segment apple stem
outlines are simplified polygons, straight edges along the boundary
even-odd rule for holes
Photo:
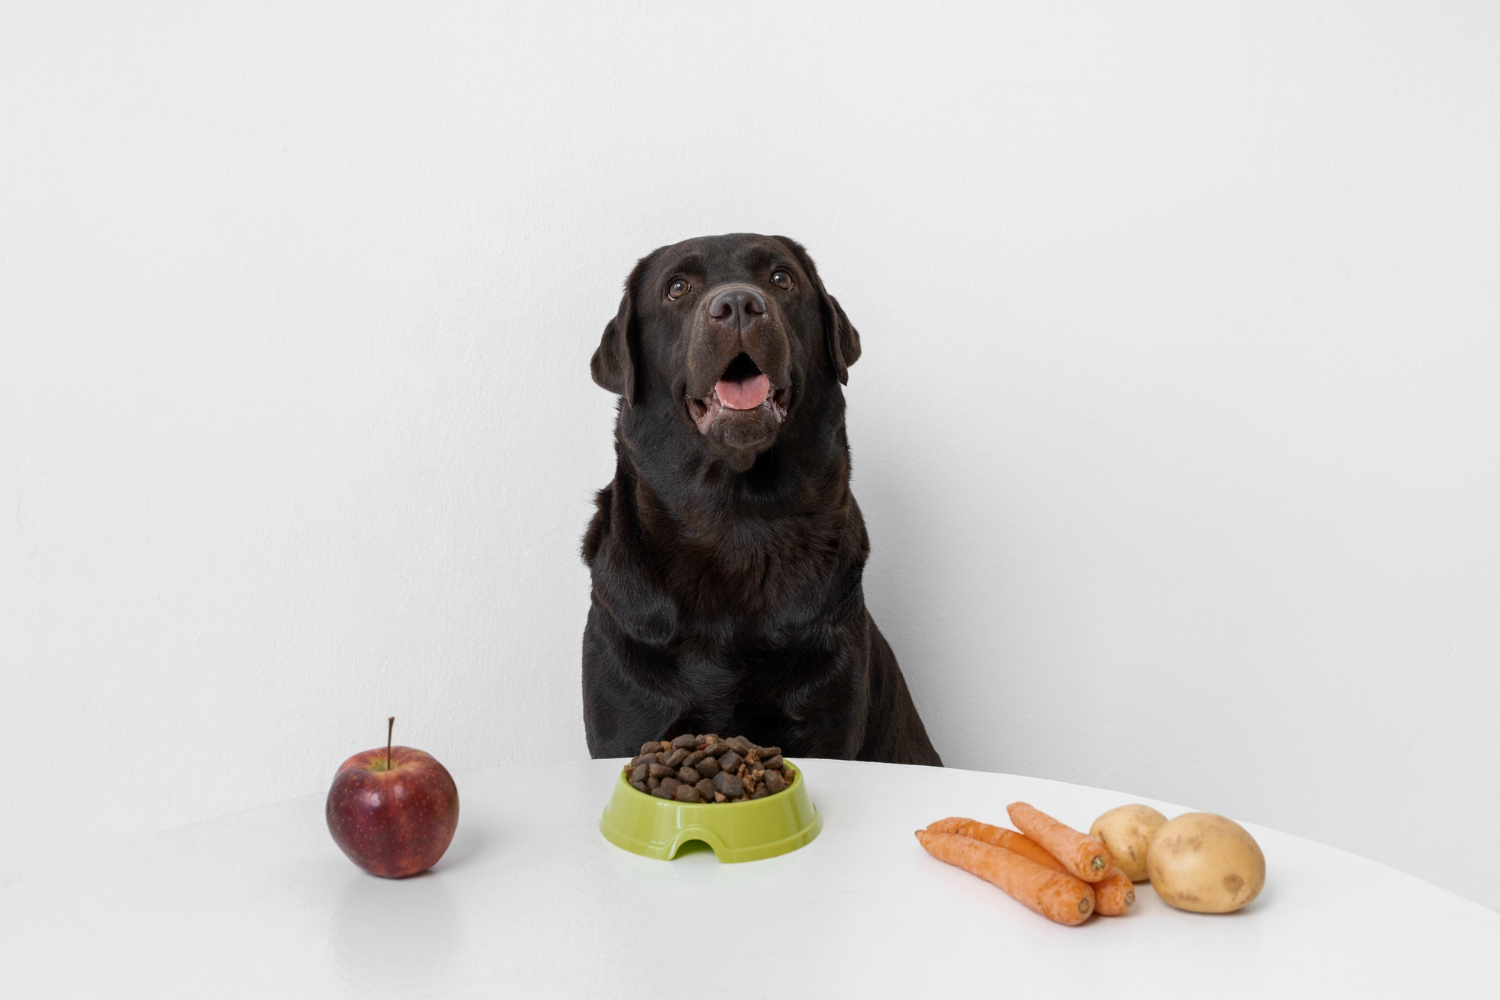
[[[394,719],[394,717],[388,717],[388,741],[386,762],[387,766],[386,770],[389,771],[391,764],[391,747]]]

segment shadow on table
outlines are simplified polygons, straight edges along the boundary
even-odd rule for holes
[[[454,958],[462,943],[462,924],[450,887],[439,874],[431,872],[403,879],[387,879],[351,872],[350,879],[332,915],[329,939],[335,966],[351,995],[411,997],[437,994],[451,973]]]
[[[466,828],[461,823],[452,843],[431,873],[435,874],[472,864],[478,860],[496,855],[503,838],[497,830],[480,825],[471,825]]]

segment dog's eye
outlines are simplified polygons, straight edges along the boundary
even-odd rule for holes
[[[690,285],[684,279],[676,279],[669,285],[667,294],[670,299],[677,299],[681,297],[689,291]]]
[[[770,280],[772,284],[782,289],[790,289],[792,285],[792,279],[787,271],[779,269],[772,273]]]

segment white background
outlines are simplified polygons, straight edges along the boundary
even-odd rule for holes
[[[1500,321],[1500,9],[1491,4],[638,4],[148,3],[121,9],[8,1],[0,14],[0,669],[0,884],[147,832],[324,788],[345,755],[383,742],[385,722],[453,767],[584,754],[578,664],[589,579],[576,554],[595,490],[611,478],[613,398],[590,382],[586,365],[633,260],[664,242],[732,230],[784,233],[806,242],[865,341],[848,390],[856,490],[875,545],[865,590],[947,763],[1097,785],[1216,811],[1352,850],[1500,908],[1500,869],[1483,865],[1500,824]]]

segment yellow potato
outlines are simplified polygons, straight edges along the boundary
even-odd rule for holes
[[[1205,913],[1225,913],[1240,909],[1254,899],[1263,888],[1265,877],[1264,857],[1256,841],[1238,824],[1222,816],[1204,813],[1186,813],[1167,822],[1157,831],[1148,848],[1147,867],[1151,884],[1162,900],[1179,909]]]
[[[1163,814],[1147,805],[1131,804],[1118,807],[1101,815],[1089,829],[1090,835],[1100,837],[1109,849],[1115,864],[1133,883],[1147,880],[1147,858],[1150,841],[1157,831],[1168,820]]]

